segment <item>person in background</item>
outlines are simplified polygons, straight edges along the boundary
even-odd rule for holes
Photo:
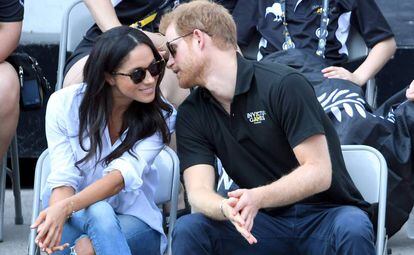
[[[169,140],[175,124],[175,109],[161,97],[160,85],[164,72],[165,62],[149,38],[139,30],[125,26],[119,26],[104,32],[94,46],[86,63],[84,71],[85,82],[65,88],[54,93],[48,103],[46,115],[46,133],[51,164],[51,172],[48,177],[42,201],[46,201],[45,209],[41,212],[32,227],[37,229],[36,241],[40,248],[50,253],[69,254],[68,245],[75,254],[163,254],[166,246],[166,237],[163,231],[161,214],[154,201],[154,194],[158,179],[158,173],[151,166],[155,158]]]
[[[406,96],[408,100],[413,101],[414,101],[414,80],[413,80],[410,85],[408,89],[407,87],[406,94]]]
[[[319,57],[321,63],[323,63],[321,71],[324,77],[347,80],[359,86],[365,85],[367,81],[375,76],[393,55],[396,49],[396,43],[391,29],[374,0],[353,0],[349,1],[337,0],[310,1],[292,0],[262,0],[256,1],[240,0],[233,13],[238,30],[238,42],[241,47],[250,43],[250,39],[254,33],[258,33],[261,38],[258,46],[257,60],[261,60],[273,53],[282,51],[299,50]],[[355,71],[351,72],[343,67],[348,58],[348,46],[346,42],[350,35],[351,27],[355,28],[361,35],[367,45],[371,49],[367,57]],[[310,59],[299,59],[298,63]],[[323,6],[326,1],[327,5]]]
[[[0,47],[0,161],[6,153],[12,138],[15,134],[19,116],[20,83],[16,71],[9,63],[4,60],[15,50],[19,42],[22,28],[22,24],[24,9],[22,1],[16,0],[0,0],[0,37],[2,40]]]

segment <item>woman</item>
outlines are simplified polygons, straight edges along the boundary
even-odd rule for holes
[[[154,191],[157,184],[158,174],[151,166],[155,157],[169,140],[174,127],[175,115],[171,106],[162,99],[159,86],[164,72],[165,63],[148,37],[140,31],[129,27],[121,26],[109,30],[102,35],[92,50],[84,69],[85,83],[71,86],[54,93],[49,101],[46,116],[46,130],[52,170],[48,178],[43,201],[48,201],[48,207],[41,213],[32,227],[38,229],[36,241],[40,248],[50,253],[56,251],[60,254],[70,254],[66,246],[71,246],[72,254],[162,254],[166,245],[166,239],[162,227],[162,216],[154,202]]]

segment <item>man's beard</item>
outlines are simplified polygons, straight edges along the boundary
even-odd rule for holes
[[[179,69],[179,74],[178,78],[179,84],[180,87],[186,89],[201,85],[203,84],[203,80],[202,78],[204,73],[205,67],[200,61],[195,61],[194,57],[189,57],[184,65],[180,68]]]

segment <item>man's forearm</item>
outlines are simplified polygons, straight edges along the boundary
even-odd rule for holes
[[[205,215],[210,218],[218,220],[226,220],[221,210],[220,211],[220,206],[224,198],[212,191],[208,191],[203,189],[196,190],[192,190],[190,194],[188,191],[188,196],[190,204],[192,208],[195,212],[199,212]]]
[[[260,208],[268,208],[279,207],[289,205],[326,190],[330,187],[331,179],[330,169],[323,169],[315,165],[308,166],[304,165],[297,168],[289,174],[270,184],[252,189],[255,193],[257,198],[260,200],[259,203]],[[327,173],[325,174],[321,174],[321,170]]]
[[[365,84],[368,80],[375,76],[382,68],[393,55],[395,53],[396,45],[394,37],[387,39],[378,43],[373,47],[365,61],[354,71],[354,75],[358,76],[358,83],[361,85]]]

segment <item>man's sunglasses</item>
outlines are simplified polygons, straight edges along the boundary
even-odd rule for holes
[[[176,50],[177,46],[174,44],[171,43],[177,40],[188,36],[192,34],[193,34],[194,31],[193,31],[186,34],[173,39],[170,41],[166,43],[166,46],[173,58],[174,57],[175,57],[177,52]],[[210,34],[203,30],[199,29],[201,31],[205,33],[210,36],[211,36]]]
[[[140,67],[133,70],[132,72],[128,73],[113,72],[110,74],[115,75],[129,76],[132,81],[136,84],[140,83],[141,82],[145,79],[146,75],[146,71],[148,70],[152,77],[159,75],[164,69],[165,67],[165,62],[162,58],[162,60],[152,62],[147,68],[144,68]]]
[[[192,34],[193,34],[193,30],[192,32],[186,34],[173,39],[171,41],[167,42],[166,41],[166,46],[173,58],[174,57],[175,57],[177,52],[176,49],[177,46],[171,43],[177,40],[188,36]]]

